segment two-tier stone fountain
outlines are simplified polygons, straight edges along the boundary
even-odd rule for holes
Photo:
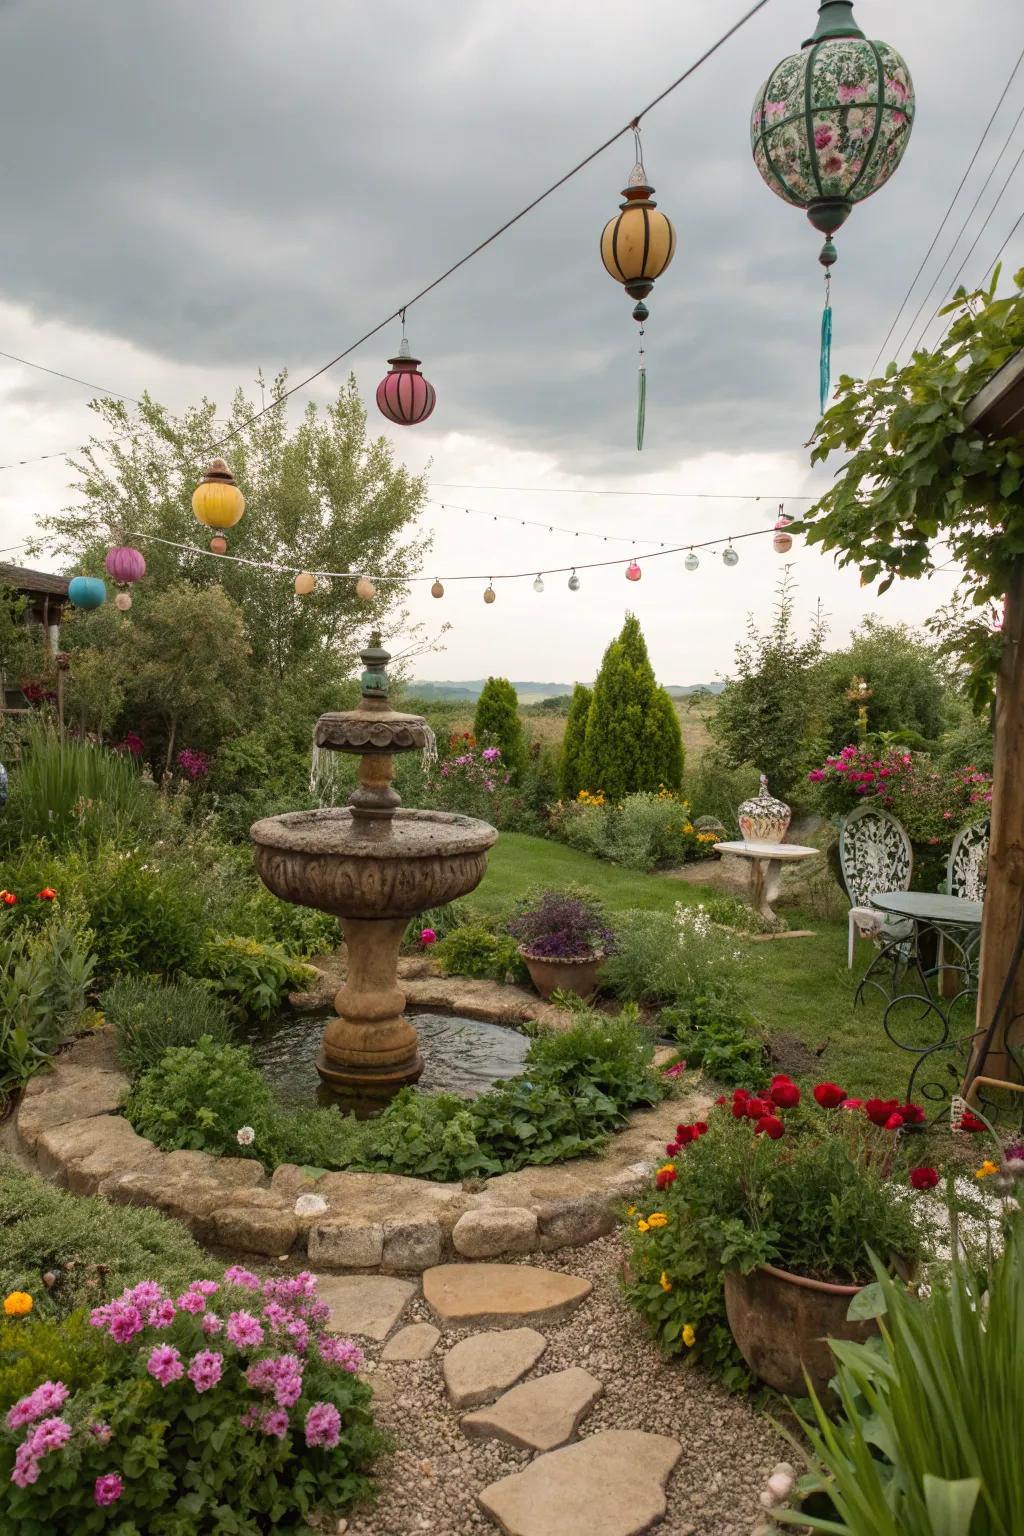
[[[323,1081],[340,1093],[386,1096],[419,1078],[423,1069],[416,1030],[404,1015],[405,997],[397,982],[397,960],[409,918],[471,892],[486,871],[486,851],[496,841],[497,831],[485,822],[458,814],[404,808],[392,784],[395,753],[425,749],[433,744],[430,729],[423,717],[393,711],[388,704],[387,654],[375,633],[363,654],[362,697],[358,709],[324,714],[317,722],[314,738],[317,748],[359,755],[358,786],[349,798],[349,807],[290,813],[262,820],[251,826],[258,872],[269,890],[283,900],[327,912],[340,918],[348,953],[347,979],[334,1000],[339,1015],[327,1023],[316,1065]]]

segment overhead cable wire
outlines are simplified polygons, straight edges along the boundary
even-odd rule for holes
[[[935,275],[924,297],[919,304],[901,340],[895,350],[895,355],[898,357],[920,317],[925,310],[936,288],[942,279],[947,266],[953,258],[958,247],[994,175],[1009,147],[1014,134],[1024,114],[1024,107],[1022,107],[1008,132],[1001,148],[958,231],[953,243]],[[993,212],[1002,195],[1000,191],[993,206]],[[924,328],[925,331],[931,322],[930,318]]]
[[[486,484],[456,483],[432,481],[432,488],[483,490],[530,494],[567,494],[612,497],[653,497],[679,499],[702,499],[740,501],[816,501],[818,497],[806,494],[746,493],[723,493],[659,491],[648,490],[598,489],[592,490],[585,487],[529,487]]]
[[[928,247],[871,365],[870,374],[874,374],[885,348],[938,241],[965,184],[977,160],[999,111],[1024,60],[1024,49],[1022,49],[999,98],[988,120],[969,162],[936,230]]]
[[[404,317],[405,313],[518,223],[626,134],[635,130],[643,118],[690,78],[757,14],[770,0],[757,1],[682,73],[649,102],[625,124],[493,232],[387,316],[321,366],[298,382],[213,444],[209,451],[216,452],[254,426],[256,422],[327,372],[394,321]],[[67,457],[80,450],[76,448],[62,453],[42,455],[35,459],[17,461],[0,466],[0,471],[57,457]],[[112,390],[101,390],[102,394],[138,402],[131,397]],[[6,353],[0,354],[31,367],[43,367]],[[65,378],[73,377],[48,368],[41,370]],[[100,388],[82,380],[74,379],[90,388]]]

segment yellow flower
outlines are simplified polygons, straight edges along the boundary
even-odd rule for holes
[[[1000,1172],[999,1167],[996,1163],[989,1159],[985,1159],[982,1165],[975,1173],[975,1177],[979,1180]]]
[[[675,1165],[671,1162],[667,1162],[660,1167],[657,1171],[657,1174],[664,1174],[668,1172],[675,1172]]]
[[[647,1219],[648,1225],[652,1228],[661,1228],[666,1226],[668,1222],[668,1215],[663,1212],[655,1212],[649,1214]]]
[[[649,1229],[649,1223],[645,1220],[641,1219],[637,1224],[637,1231],[641,1233],[646,1233]]]
[[[663,1270],[661,1274],[659,1283],[664,1292],[669,1293],[672,1291],[672,1283],[668,1276],[666,1271]]]
[[[19,1291],[14,1291],[7,1296],[4,1301],[4,1311],[6,1315],[11,1317],[28,1315],[32,1310],[34,1303],[30,1294]]]
[[[688,1348],[692,1348],[695,1344],[696,1340],[696,1333],[692,1324],[686,1324],[683,1329],[681,1335],[683,1344]]]
[[[627,1217],[631,1217],[635,1214],[636,1210],[636,1205],[630,1205],[627,1209],[626,1213]]]

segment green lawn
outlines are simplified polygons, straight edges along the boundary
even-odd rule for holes
[[[882,1030],[880,1006],[874,1000],[853,1009],[855,986],[871,955],[867,945],[859,945],[852,973],[846,966],[847,924],[823,922],[787,909],[789,925],[814,929],[815,937],[750,944],[744,991],[749,1008],[782,1058],[781,1067],[800,1079],[828,1078],[839,1082],[852,1096],[899,1095],[905,1090],[911,1061],[889,1041]],[[677,902],[700,902],[707,889],[661,876],[632,872],[587,856],[554,841],[504,832],[489,856],[488,874],[469,901],[486,912],[502,911],[526,891],[541,885],[581,885],[596,891],[610,913],[631,909],[671,911]],[[827,1042],[820,1057],[790,1056],[793,1039],[814,1051]]]

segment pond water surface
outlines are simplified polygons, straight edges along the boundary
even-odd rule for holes
[[[418,1085],[423,1091],[445,1091],[471,1100],[498,1081],[520,1075],[530,1042],[526,1036],[509,1027],[457,1016],[423,1013],[409,1016],[417,1030],[425,1068]],[[324,1087],[316,1070],[315,1059],[329,1014],[315,1015],[288,1015],[252,1029],[247,1041],[280,1102],[291,1107],[338,1104],[361,1115],[378,1112],[383,1106],[379,1100],[340,1099]]]

